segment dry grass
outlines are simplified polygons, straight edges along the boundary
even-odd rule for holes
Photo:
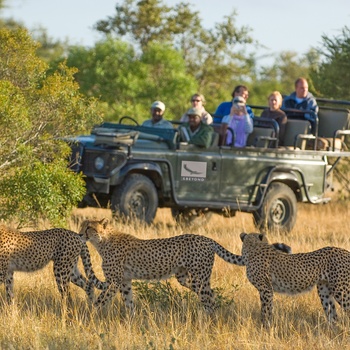
[[[33,274],[15,273],[15,304],[9,307],[0,300],[1,319],[0,336],[0,349],[189,349],[193,350],[216,349],[350,349],[350,319],[340,311],[340,324],[331,328],[326,324],[322,309],[315,290],[295,297],[276,295],[274,314],[275,324],[270,333],[265,332],[260,326],[260,305],[258,293],[245,278],[245,269],[231,265],[218,258],[215,262],[212,278],[212,286],[217,289],[222,305],[213,317],[206,315],[196,297],[178,285],[174,279],[148,294],[143,292],[135,293],[136,314],[133,318],[129,317],[123,304],[118,297],[98,315],[87,303],[84,293],[72,285],[74,304],[72,313],[66,314],[61,310],[60,299],[55,285],[51,266]],[[274,235],[270,241],[283,241],[292,246],[294,252],[310,251],[327,245],[339,246],[350,250],[349,231],[350,205],[332,203],[324,206],[299,206],[298,220],[294,231],[287,236]],[[189,232],[206,235],[213,238],[233,252],[239,253],[241,246],[239,235],[242,231],[255,231],[250,214],[238,214],[235,218],[227,219],[216,216],[205,226],[192,228]],[[148,227],[116,225],[117,229],[145,238],[166,237],[181,234],[181,229],[175,226],[168,210],[159,210],[154,227]],[[71,221],[71,229],[77,230],[82,220],[87,217],[101,218],[110,215],[108,211],[88,209],[76,211]],[[90,246],[94,265],[97,275],[102,278],[99,256]],[[0,298],[4,299],[4,287],[0,288]]]

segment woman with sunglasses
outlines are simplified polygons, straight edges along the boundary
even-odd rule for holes
[[[196,108],[200,110],[201,112],[201,121],[206,124],[208,125],[212,124],[213,120],[212,116],[206,111],[204,107],[205,103],[206,102],[204,96],[201,94],[197,93],[193,95],[192,94],[191,100],[192,108]],[[186,113],[181,117],[180,122],[188,122],[189,120],[187,113]]]

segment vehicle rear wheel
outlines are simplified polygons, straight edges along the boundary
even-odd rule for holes
[[[267,230],[285,232],[287,233],[291,231],[295,225],[297,213],[297,202],[295,194],[290,187],[282,183],[273,183],[269,186],[262,207],[253,213],[254,221],[257,228],[263,231]]]
[[[111,202],[112,210],[116,216],[120,216],[125,219],[136,219],[147,223],[151,223],[155,217],[158,206],[158,197],[156,188],[152,181],[147,177],[141,174],[132,174],[128,176],[120,186],[116,187],[112,195]]]

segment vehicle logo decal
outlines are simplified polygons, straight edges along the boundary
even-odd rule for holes
[[[184,181],[204,181],[206,177],[207,168],[207,164],[206,162],[186,161],[182,161],[181,168],[181,180]]]

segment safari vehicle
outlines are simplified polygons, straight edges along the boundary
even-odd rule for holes
[[[314,204],[328,203],[326,192],[332,185],[332,171],[342,157],[349,157],[345,142],[346,136],[350,134],[349,125],[350,112],[347,108],[334,106],[329,107],[320,107],[317,124],[317,135],[310,134],[310,124],[305,120],[288,118],[284,147],[278,145],[278,125],[257,117],[254,121],[254,130],[248,140],[247,147],[218,146],[218,136],[215,132],[210,148],[205,149],[179,141],[178,129],[162,129],[139,126],[136,121],[129,117],[124,117],[117,123],[106,122],[93,129],[90,135],[70,139],[72,150],[71,169],[85,175],[87,192],[81,205],[97,207],[110,207],[115,214],[127,218],[135,218],[151,224],[156,214],[157,208],[170,208],[175,219],[189,221],[215,213],[228,217],[234,216],[237,211],[252,213],[256,226],[261,229],[275,229],[287,232],[291,231],[296,221],[297,213],[297,202],[306,202]],[[323,145],[321,150],[319,144],[321,139]],[[260,106],[253,106],[258,110]]]

